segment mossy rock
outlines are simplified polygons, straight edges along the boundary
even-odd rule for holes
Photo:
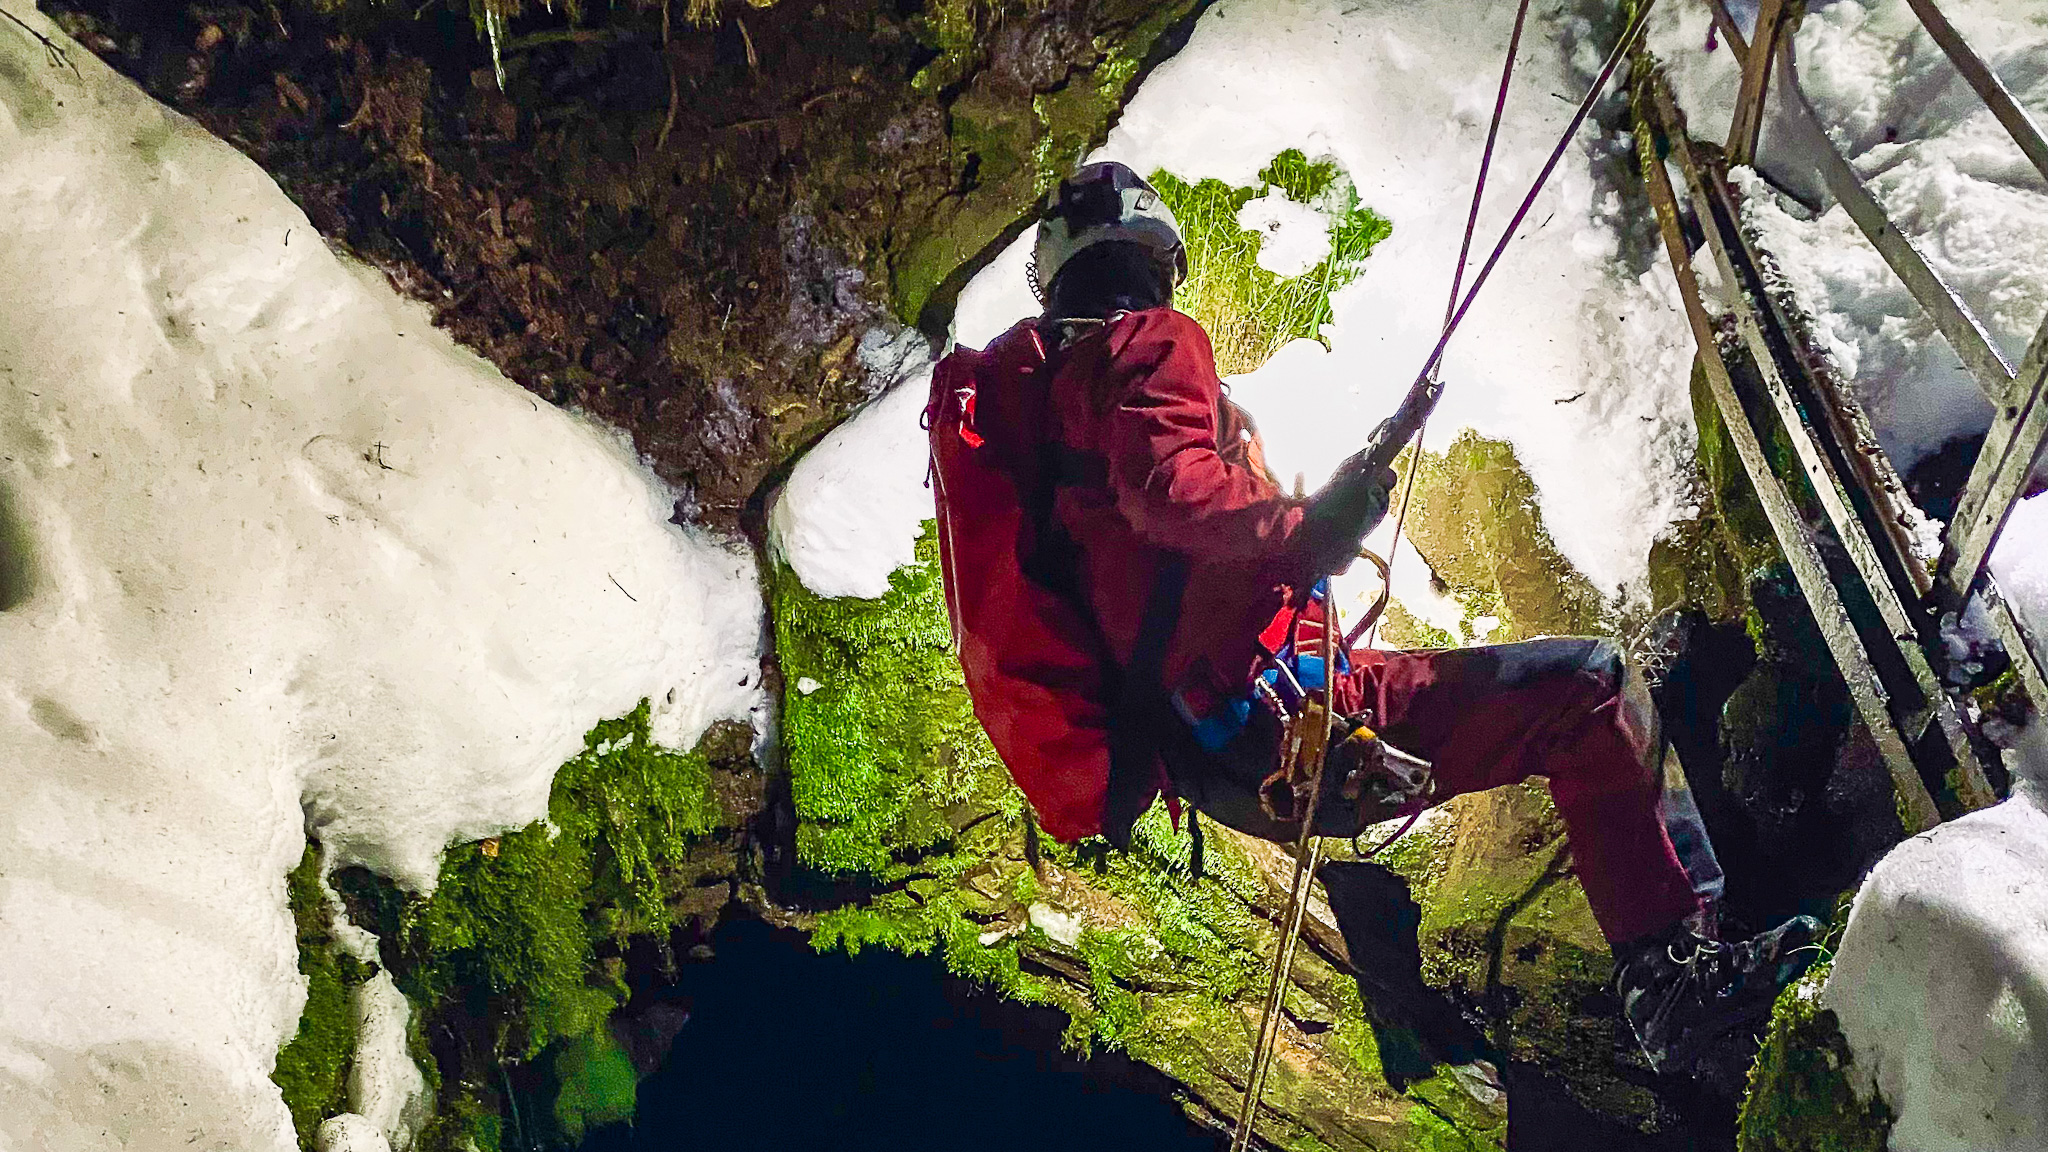
[[[1415,546],[1473,615],[1494,614],[1501,622],[1485,639],[1499,643],[1541,635],[1597,634],[1611,626],[1613,615],[1606,598],[1563,557],[1543,524],[1534,484],[1507,442],[1484,438],[1469,430],[1460,434],[1442,453],[1422,452],[1405,529]]]
[[[636,1112],[638,1076],[630,1058],[605,1029],[595,1033],[566,1039],[555,1044],[550,1056],[545,1096],[552,1097],[548,1111],[556,1139],[570,1147],[581,1143],[589,1131],[603,1125],[630,1122]]]
[[[1829,965],[1819,964],[1783,992],[1776,1003],[1762,1049],[1751,1072],[1738,1123],[1738,1152],[1884,1152],[1894,1118],[1881,1096],[1860,1092],[1853,1082],[1854,1059],[1834,1013],[1821,1003]]]
[[[849,0],[827,5],[701,0],[545,3],[535,0],[229,0],[207,4],[138,5],[119,0],[51,0],[50,11],[66,30],[157,96],[249,154],[293,197],[325,239],[375,264],[432,310],[437,323],[538,397],[576,408],[631,434],[636,448],[677,491],[685,518],[726,530],[758,528],[749,515],[787,462],[889,382],[857,356],[862,334],[901,322],[943,335],[959,289],[1028,226],[1039,196],[1102,141],[1138,80],[1183,41],[1209,0]]]
[[[372,974],[334,938],[332,911],[321,885],[322,864],[317,844],[308,844],[300,861],[286,877],[287,896],[296,929],[299,971],[307,983],[307,998],[295,1035],[279,1052],[270,1078],[278,1085],[291,1116],[300,1147],[309,1149],[321,1120],[345,1110],[347,1076],[353,1060],[358,1030],[350,992]]]
[[[950,644],[930,533],[915,564],[894,574],[889,594],[877,601],[821,600],[783,568],[773,580],[779,657],[786,683],[785,738],[802,876],[796,893],[830,891],[841,903],[813,914],[814,945],[856,951],[869,947],[939,954],[950,969],[1020,1000],[1058,1007],[1069,1014],[1068,1044],[1117,1048],[1170,1074],[1185,1087],[1190,1112],[1221,1124],[1233,1119],[1241,1096],[1288,863],[1276,848],[1209,825],[1204,874],[1193,876],[1189,840],[1159,805],[1139,822],[1129,852],[1043,841],[1035,866],[1027,857],[1024,806],[973,719]],[[1425,1132],[1465,1132],[1468,1147],[1497,1147],[1496,1116],[1470,1129],[1389,1085],[1378,1063],[1378,1042],[1337,941],[1334,956],[1304,947],[1287,998],[1290,1022],[1266,1099],[1262,1136],[1285,1148],[1408,1147]]]
[[[447,849],[432,896],[410,895],[361,869],[340,870],[331,878],[353,922],[378,934],[382,960],[414,1008],[411,1050],[435,1096],[434,1114],[415,1141],[420,1152],[495,1149],[508,1137],[519,1146],[573,1145],[588,1128],[631,1118],[633,1071],[606,1026],[626,997],[623,953],[636,940],[664,949],[677,929],[704,931],[735,891],[735,833],[762,805],[762,791],[748,748],[752,735],[739,725],[717,725],[691,753],[662,748],[651,741],[646,700],[630,714],[593,727],[582,752],[557,770],[546,819],[500,836]],[[307,1097],[311,1122],[339,1111],[339,1096]],[[301,967],[321,962],[302,932]],[[281,1074],[295,1049],[280,1054]]]

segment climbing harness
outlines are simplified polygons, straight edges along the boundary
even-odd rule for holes
[[[1323,701],[1308,700],[1283,741],[1283,756],[1295,764],[1303,752],[1314,752],[1307,773],[1307,794],[1295,853],[1296,863],[1283,916],[1283,932],[1269,981],[1243,1103],[1232,1144],[1232,1152],[1243,1152],[1249,1145],[1253,1119],[1269,1070],[1286,984],[1307,903],[1306,886],[1320,861],[1321,841],[1313,832],[1325,759],[1322,753],[1333,731],[1335,716],[1331,701],[1335,678],[1338,619],[1334,606],[1326,603],[1321,638],[1324,678]]]
[[[1283,720],[1281,783],[1300,801],[1289,808],[1303,812],[1292,879],[1282,915],[1282,934],[1271,971],[1241,1108],[1230,1152],[1246,1152],[1250,1145],[1257,1108],[1262,1099],[1278,1037],[1279,1019],[1307,901],[1307,889],[1320,862],[1322,845],[1314,830],[1327,748],[1335,728],[1334,690],[1338,668],[1337,638],[1341,630],[1333,601],[1326,597],[1321,631],[1322,689],[1320,700],[1307,691],[1291,725]],[[1449,341],[1627,52],[1643,32],[1655,0],[1641,0],[1590,88],[1463,297],[1458,295],[1530,0],[1520,0],[1451,291],[1451,306],[1437,341],[1397,410],[1376,429],[1367,447],[1340,467],[1340,472],[1387,470],[1409,442],[1418,438],[1443,389],[1437,370]],[[1391,563],[1372,558],[1382,573],[1383,589],[1379,603],[1346,639],[1346,659],[1352,638],[1375,625],[1391,592]],[[1412,827],[1427,803],[1426,790],[1418,791],[1405,825],[1368,855],[1377,854]],[[1397,544],[1416,470],[1411,466],[1395,535]],[[1303,777],[1305,796],[1293,788],[1297,773]],[[1254,690],[1263,701],[1267,694],[1257,686],[1268,681],[1255,677]],[[1261,803],[1269,792],[1261,785]]]

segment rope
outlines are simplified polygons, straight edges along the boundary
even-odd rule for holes
[[[1253,1130],[1252,1119],[1263,1093],[1278,1035],[1278,1023],[1307,901],[1307,889],[1320,862],[1322,843],[1313,831],[1322,789],[1322,777],[1334,723],[1333,690],[1336,671],[1336,636],[1342,630],[1333,597],[1326,596],[1321,631],[1322,656],[1324,661],[1322,735],[1310,772],[1309,794],[1296,847],[1296,863],[1282,919],[1282,933],[1271,972],[1242,1106],[1230,1152],[1246,1152]]]
[[[1230,1152],[1246,1152],[1250,1145],[1254,1116],[1263,1094],[1278,1032],[1278,1022],[1307,900],[1305,891],[1321,859],[1321,841],[1313,832],[1327,747],[1334,722],[1332,691],[1336,670],[1335,641],[1340,629],[1333,595],[1326,598],[1322,637],[1324,664],[1323,741],[1310,775],[1310,792],[1295,852],[1296,864],[1283,917],[1283,933],[1271,973],[1244,1098]],[[1433,383],[1445,348],[1549,178],[1635,40],[1641,35],[1656,0],[1643,0],[1624,29],[1607,60],[1461,301],[1457,294],[1472,235],[1529,0],[1521,0],[1472,203],[1458,266],[1454,271],[1452,297],[1455,303],[1416,383]],[[1406,511],[1406,494],[1396,528],[1396,542]],[[1411,461],[1408,488],[1411,492],[1420,447],[1416,461]],[[1386,586],[1391,590],[1390,567]]]
[[[1530,0],[1521,0],[1517,10],[1479,168],[1476,176],[1466,222],[1446,304],[1444,327],[1447,331],[1452,324],[1465,269],[1467,264],[1513,73]],[[1392,566],[1398,562],[1398,548],[1419,470],[1421,445],[1429,422],[1426,416],[1418,428],[1415,440],[1416,450],[1410,461],[1383,578],[1390,596]],[[1366,643],[1370,646],[1377,638],[1379,621],[1376,617],[1369,627]],[[1434,367],[1430,373],[1432,381],[1437,377]]]

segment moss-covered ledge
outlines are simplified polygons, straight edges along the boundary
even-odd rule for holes
[[[629,714],[593,727],[582,752],[557,771],[544,820],[493,839],[453,846],[444,854],[435,893],[422,899],[358,868],[327,877],[353,924],[378,936],[378,958],[412,1006],[412,1051],[433,1096],[432,1113],[413,1145],[422,1152],[574,1145],[590,1126],[631,1119],[637,1073],[608,1026],[626,997],[626,952],[635,946],[666,950],[702,936],[737,893],[744,827],[765,804],[765,780],[752,755],[752,733],[741,725],[719,724],[688,754],[651,743],[646,701]],[[344,1109],[343,1083],[356,1036],[345,988],[369,975],[337,944],[316,848],[287,879],[310,996],[297,1035],[280,1053],[275,1072],[304,1147],[321,1120]]]
[[[1833,1011],[1820,1004],[1830,965],[1821,962],[1779,996],[1749,1081],[1739,1117],[1738,1152],[1884,1152],[1894,1117],[1882,1097],[1874,1093],[1865,1098],[1851,1074],[1854,1058]]]

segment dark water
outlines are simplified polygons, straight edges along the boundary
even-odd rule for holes
[[[812,952],[803,934],[778,930],[749,919],[722,924],[711,941],[716,958],[681,965],[675,985],[658,993],[669,1013],[690,1012],[662,1066],[639,1085],[637,1124],[597,1131],[582,1146],[590,1152],[658,1149],[783,1152],[812,1148],[834,1152],[943,1150],[1144,1149],[1165,1152],[1217,1152],[1228,1140],[1191,1124],[1167,1094],[1172,1085],[1157,1071],[1110,1052],[1085,1060],[1059,1050],[1058,1035],[1067,1018],[1058,1011],[1011,1004],[949,976],[939,961],[869,949],[857,957]]]

